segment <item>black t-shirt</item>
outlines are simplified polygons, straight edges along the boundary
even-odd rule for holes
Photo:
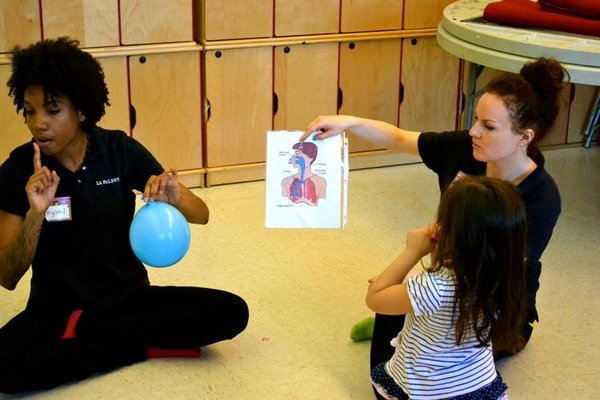
[[[535,298],[539,285],[539,279],[541,272],[541,255],[547,246],[561,211],[561,201],[558,187],[553,179],[544,168],[544,157],[539,151],[533,158],[538,166],[529,176],[517,186],[525,205],[528,219],[527,250],[527,269],[526,273],[529,310],[535,312]],[[426,166],[438,174],[439,187],[442,193],[454,179],[459,171],[469,175],[485,176],[486,168],[486,163],[477,161],[473,156],[471,138],[467,131],[455,131],[451,132],[423,132],[419,137],[418,143],[419,153]]]
[[[121,131],[111,131],[97,128],[89,136],[89,145],[87,154],[81,169],[74,173],[65,168],[52,157],[41,155],[41,163],[59,174],[60,181],[55,198],[70,204],[71,219],[51,222],[46,219],[43,224],[32,267],[31,289],[28,307],[61,303],[81,307],[111,307],[135,289],[149,284],[146,269],[133,253],[129,241],[129,229],[135,210],[135,195],[132,189],[143,190],[150,175],[162,174],[163,169],[154,157],[140,144]],[[24,217],[30,205],[25,192],[25,185],[33,171],[33,147],[31,142],[15,148],[0,168],[0,209]]]

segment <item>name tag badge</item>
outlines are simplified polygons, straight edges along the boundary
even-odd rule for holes
[[[72,219],[71,212],[71,204],[70,197],[59,197],[54,199],[52,203],[49,207],[46,213],[45,217],[48,222],[67,221]]]

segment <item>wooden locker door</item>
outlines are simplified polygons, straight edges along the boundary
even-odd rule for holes
[[[158,54],[129,57],[131,104],[135,108],[136,122],[131,135],[145,145],[165,168],[173,167],[178,170],[202,168],[201,111],[200,57],[198,52],[183,52],[181,53]]]
[[[275,91],[278,102],[277,111],[274,116],[274,130],[303,130],[317,115],[331,115],[337,113],[337,99],[338,43],[322,43],[316,44],[289,46],[280,46],[275,48]]]
[[[341,32],[377,31],[384,30],[393,30],[402,29],[403,0],[341,0]]]
[[[124,55],[119,57],[115,57],[97,58],[102,65],[105,76],[105,80],[109,93],[109,98],[110,106],[106,106],[105,114],[100,121],[98,125],[106,129],[122,130],[130,134],[129,99],[127,69],[127,59]]]
[[[425,37],[416,39],[404,39],[402,47],[402,73],[403,97],[399,111],[399,126],[404,129],[419,131],[436,131],[453,130],[457,125],[458,101],[460,93],[459,81],[460,75],[460,60],[438,46],[435,37]]]
[[[193,15],[192,0],[127,0],[120,1],[121,31],[121,42],[125,45],[172,42],[193,41]]]
[[[273,32],[273,0],[203,0],[203,7],[200,27],[196,26],[196,31],[204,32],[201,39],[212,40],[237,39],[251,38],[271,37]]]
[[[397,125],[400,84],[400,58],[401,42],[398,38],[391,40],[383,40],[345,43],[340,44],[340,75],[339,79],[342,99],[338,114],[346,114],[385,121]],[[376,146],[349,133],[349,144],[351,152],[374,150]]]
[[[113,0],[97,0],[93,1],[79,0],[42,0],[43,31],[45,38],[54,38],[62,36],[68,36],[79,41],[81,47],[119,46],[119,29],[118,4]]]
[[[404,0],[404,18],[403,29],[411,29],[436,28],[443,18],[443,11],[446,6],[456,1],[457,0]]]
[[[214,167],[261,162],[265,162],[266,140],[265,132],[272,129],[273,94],[272,79],[272,47],[260,47],[258,48],[237,49],[218,51],[207,51],[205,56],[206,70],[206,98],[209,109],[209,114],[206,122],[207,162],[208,167]]]
[[[32,136],[25,122],[22,110],[18,115],[16,109],[13,103],[13,98],[8,95],[7,89],[0,98],[0,121],[2,121],[2,135],[0,135],[0,164],[4,162],[8,157],[11,151],[16,147],[31,140]],[[0,82],[6,83],[10,77],[11,73],[11,64],[0,64]]]
[[[23,47],[40,40],[42,36],[41,34],[39,4],[39,0],[21,0],[17,1],[11,0],[2,0],[2,6],[0,18],[0,52],[9,52],[14,46],[18,45]]]
[[[283,36],[334,33],[337,33],[339,29],[339,16],[340,0],[275,0],[275,36]]]

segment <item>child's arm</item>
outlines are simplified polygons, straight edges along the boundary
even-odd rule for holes
[[[400,254],[381,274],[371,281],[366,298],[367,306],[372,310],[377,313],[389,315],[399,315],[409,313],[413,311],[408,293],[407,284],[402,282],[408,273],[422,257],[431,252],[433,247],[435,230],[433,226],[409,231],[407,235],[406,243],[406,247]]]

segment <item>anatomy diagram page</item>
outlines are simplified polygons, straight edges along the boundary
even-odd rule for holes
[[[347,218],[348,149],[346,135],[340,135],[321,140],[312,140],[312,135],[304,141],[299,140],[303,133],[302,131],[268,131],[267,136],[266,177],[266,228],[343,228]]]

